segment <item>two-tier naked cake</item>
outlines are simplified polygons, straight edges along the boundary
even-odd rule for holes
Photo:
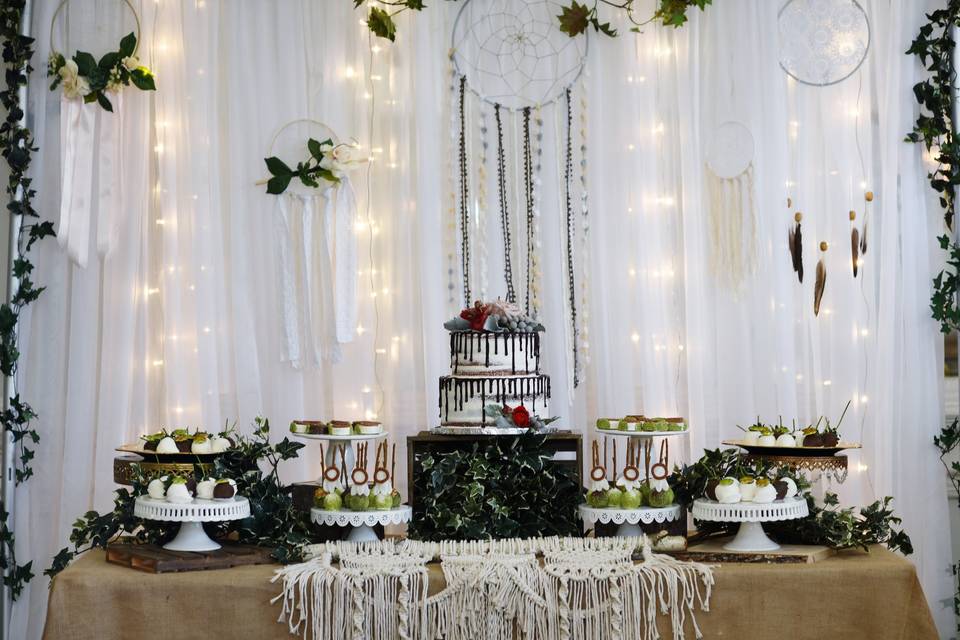
[[[550,396],[550,378],[540,372],[540,334],[545,328],[527,316],[515,304],[498,300],[490,303],[477,303],[443,325],[449,331],[451,374],[439,379],[439,406],[442,427],[468,427],[491,426],[495,420],[485,413],[485,407],[492,404],[525,407],[531,415],[547,414],[547,403]]]

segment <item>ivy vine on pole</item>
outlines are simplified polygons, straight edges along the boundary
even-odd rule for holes
[[[54,234],[53,223],[41,221],[32,204],[35,194],[28,173],[35,148],[32,134],[26,126],[20,95],[27,85],[33,52],[34,39],[20,33],[25,9],[25,0],[6,0],[0,4],[0,25],[5,83],[0,93],[0,103],[6,114],[0,128],[0,154],[7,163],[9,178],[6,186],[7,206],[16,230],[16,250],[12,263],[12,275],[16,286],[12,286],[7,302],[0,306],[0,374],[14,381],[19,357],[18,340],[18,322],[23,309],[38,299],[44,288],[36,286],[31,277],[34,266],[28,256],[35,243]],[[33,473],[31,465],[39,435],[31,425],[36,416],[30,405],[21,399],[14,383],[7,388],[13,389],[0,416],[4,432],[12,437],[18,453],[15,474],[17,484],[26,481]],[[0,497],[0,568],[3,572],[3,584],[10,588],[13,599],[17,599],[26,583],[33,577],[32,560],[18,565],[14,548],[14,533],[10,527],[8,510]]]
[[[953,62],[955,51],[953,27],[960,26],[960,0],[949,0],[947,6],[927,14],[927,23],[923,25],[906,54],[917,56],[930,75],[913,87],[914,95],[921,108],[912,131],[906,137],[906,141],[923,144],[930,155],[936,159],[936,165],[927,175],[932,188],[938,193],[947,229],[952,231],[956,208],[956,189],[960,182],[960,148],[955,138],[954,109],[958,74]],[[960,244],[952,240],[949,232],[938,236],[940,247],[947,252],[946,267],[934,278],[930,305],[933,318],[940,322],[941,331],[946,334],[960,329],[960,307],[957,300],[960,287]],[[948,457],[960,448],[960,422],[955,418],[933,441],[940,453],[940,458],[954,487],[960,490],[960,462],[948,462]],[[960,632],[960,564],[954,564],[952,569],[956,586],[953,607],[958,620],[957,628]]]

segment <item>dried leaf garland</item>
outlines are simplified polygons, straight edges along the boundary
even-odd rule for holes
[[[816,279],[814,293],[814,310],[815,316],[818,316],[825,287],[827,272],[822,254],[816,266]],[[826,242],[821,242],[820,245],[821,252],[825,252],[828,246]]]
[[[796,225],[788,231],[788,244],[791,255],[792,263],[793,268],[798,277],[799,282],[803,283],[803,275],[802,238],[801,222],[803,213],[797,212],[794,217]]]

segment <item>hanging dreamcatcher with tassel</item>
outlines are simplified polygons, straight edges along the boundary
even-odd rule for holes
[[[554,25],[563,7],[559,0],[467,0],[459,9],[452,35],[453,97],[452,137],[457,177],[452,187],[450,227],[455,227],[462,306],[470,306],[478,293],[486,297],[486,271],[501,266],[504,277],[490,277],[490,294],[520,305],[534,319],[541,313],[542,275],[540,217],[544,210],[562,217],[561,253],[564,259],[567,359],[570,380],[578,387],[582,371],[581,308],[587,301],[583,290],[587,230],[585,101],[574,98],[586,56],[586,37],[571,38]],[[540,194],[544,167],[555,168],[560,198],[544,203]],[[553,162],[543,162],[544,130],[556,131],[553,147],[562,155]],[[480,113],[479,141],[470,113]],[[544,127],[544,120],[551,117],[556,127]],[[470,162],[478,155],[470,149],[480,149],[480,163]],[[448,286],[454,282],[452,270]],[[487,171],[488,159],[494,165]]]
[[[732,120],[718,125],[707,151],[706,164],[707,191],[709,195],[710,259],[712,271],[727,286],[734,290],[740,289],[745,278],[755,270],[757,259],[757,217],[754,199],[754,175],[752,163],[754,156],[754,141],[751,131],[743,124]]]

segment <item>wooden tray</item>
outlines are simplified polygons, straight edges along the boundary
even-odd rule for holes
[[[833,447],[786,447],[753,445],[741,440],[724,440],[721,444],[740,447],[746,450],[751,454],[756,455],[783,456],[792,456],[799,457],[804,456],[821,457],[834,455],[840,451],[848,449],[858,449],[862,446],[858,443],[841,442]]]
[[[188,552],[167,550],[157,545],[137,544],[119,542],[108,544],[106,556],[107,562],[124,566],[150,573],[161,573],[217,569],[222,569],[239,566],[270,564],[275,562],[270,556],[270,549],[248,545],[225,545],[217,550],[202,552]]]
[[[207,462],[211,461],[216,457],[227,452],[196,454],[191,452],[161,453],[144,449],[140,443],[120,445],[114,450],[125,453],[130,453],[142,456],[145,459],[157,462],[196,462],[200,460]]]
[[[783,544],[778,550],[759,552],[741,552],[725,550],[723,546],[733,538],[729,537],[719,538],[710,538],[697,543],[690,544],[686,551],[665,552],[679,560],[709,563],[720,562],[753,563],[784,564],[809,564],[823,560],[835,554],[834,550],[824,546],[792,545]]]

